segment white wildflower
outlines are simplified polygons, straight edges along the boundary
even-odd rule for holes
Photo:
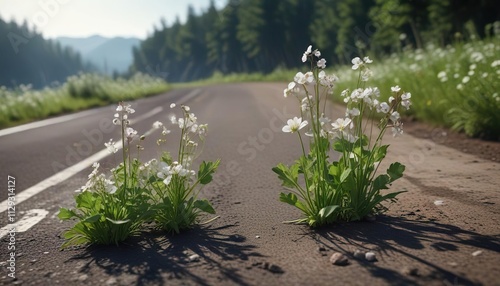
[[[320,59],[317,63],[317,66],[322,69],[326,68],[326,60],[324,58]]]
[[[306,62],[307,61],[307,57],[311,54],[312,49],[312,45],[309,45],[307,49],[303,54],[302,58],[302,62]]]
[[[157,121],[153,123],[152,127],[156,129],[158,129],[162,127],[163,125],[163,123],[159,121]]]
[[[402,89],[397,85],[393,87],[391,87],[391,91],[395,93],[397,93]]]
[[[392,133],[394,137],[397,137],[403,134],[403,123],[399,122],[397,122],[392,128]]]
[[[390,120],[394,123],[398,122],[400,119],[400,115],[398,111],[393,111],[395,112],[392,112],[390,116]]]
[[[109,142],[105,142],[104,144],[107,149],[109,153],[115,153],[119,150],[118,149],[115,144],[117,144],[111,139],[110,138]]]
[[[287,122],[287,126],[286,124],[282,129],[283,132],[288,133],[293,133],[298,131],[306,126],[307,126],[308,122],[306,121],[302,121],[302,118],[293,117],[295,118],[291,119],[290,118]]]
[[[352,64],[352,68],[353,70],[357,70],[358,68],[362,67],[364,63],[363,62],[359,57],[354,57],[356,58],[353,58],[351,62]]]
[[[287,85],[289,86],[285,89],[284,90],[284,97],[286,97],[290,94],[291,94],[294,89],[296,85],[296,83],[295,82],[291,82]]]

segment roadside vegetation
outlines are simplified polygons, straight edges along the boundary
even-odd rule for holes
[[[372,82],[382,90],[388,90],[393,83],[412,91],[412,107],[406,114],[419,120],[465,132],[469,136],[496,140],[500,139],[500,35],[484,40],[473,40],[466,43],[459,43],[442,48],[433,45],[429,45],[423,49],[415,50],[406,50],[380,61],[376,61],[370,68],[374,74]],[[349,67],[344,67],[334,71],[340,79],[336,94],[357,82],[358,78],[352,72]],[[340,100],[340,96],[334,95],[335,99]]]
[[[201,153],[208,126],[200,123],[188,106],[181,105],[182,116],[177,117],[173,114],[168,125],[158,121],[153,124],[153,128],[142,135],[132,127],[129,118],[136,112],[129,104],[119,102],[112,123],[121,127],[121,142],[110,141],[104,144],[110,153],[121,155],[122,162],[108,173],[103,172],[99,169],[100,165],[96,162],[86,184],[79,189],[75,197],[75,209],[61,208],[57,216],[62,220],[72,220],[76,223],[64,233],[65,242],[61,248],[75,245],[96,244],[119,244],[132,235],[139,235],[145,223],[151,224],[167,233],[178,233],[200,222],[201,213],[215,214],[215,211],[207,199],[198,199],[201,188],[211,182],[220,161],[208,162],[203,161],[196,172],[194,161]],[[141,143],[155,133],[160,133],[156,142],[159,148],[166,149],[167,137],[170,141],[170,126],[180,129],[179,149],[176,155],[166,151],[160,152],[160,156],[146,162],[140,160],[139,155],[144,148]],[[169,106],[176,109],[175,102]]]
[[[120,78],[116,79],[96,74],[81,74],[69,77],[65,83],[60,86],[53,87],[49,87],[39,90],[35,90],[29,85],[22,85],[14,89],[8,89],[5,87],[0,87],[0,128],[5,128],[10,126],[69,112],[86,109],[92,107],[101,106],[125,100],[130,100],[160,93],[169,90],[170,86],[164,80],[143,74],[137,74],[128,79],[124,79]]]

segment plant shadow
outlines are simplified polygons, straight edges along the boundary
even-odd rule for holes
[[[119,277],[126,273],[136,281],[127,281],[127,284],[144,285],[159,285],[168,284],[166,280],[181,279],[185,282],[190,281],[198,285],[209,285],[209,281],[198,273],[207,273],[206,269],[210,269],[209,273],[216,279],[228,281],[240,285],[249,285],[238,272],[238,262],[247,261],[252,257],[262,257],[262,255],[255,251],[256,246],[245,243],[247,239],[240,235],[235,234],[231,235],[224,234],[220,232],[236,225],[227,225],[211,229],[199,226],[176,235],[167,235],[163,232],[155,231],[142,233],[140,237],[133,237],[120,246],[93,246],[86,248],[85,252],[72,257],[70,260],[82,260],[86,262],[79,272],[88,273],[95,267],[103,269],[108,276]],[[190,261],[190,256],[195,254],[200,256],[194,261]]]
[[[432,270],[428,277],[421,277],[427,279],[446,281],[452,285],[458,283],[468,285],[476,285],[477,283],[458,273],[452,272],[433,262],[433,257],[429,253],[449,251],[458,251],[460,247],[465,246],[473,247],[482,250],[488,250],[498,252],[500,248],[500,242],[499,235],[488,236],[465,230],[453,225],[438,223],[434,221],[412,220],[397,217],[379,216],[375,222],[359,222],[346,224],[341,227],[325,227],[311,234],[317,242],[327,248],[348,254],[352,254],[352,247],[367,251],[367,245],[376,246],[381,254],[389,256],[395,255],[404,256],[406,260],[412,261],[416,264],[424,265]],[[380,277],[392,285],[418,285],[415,280],[401,273],[399,269],[384,268],[377,263],[373,263],[362,260],[357,260],[361,266],[365,267],[376,277]],[[422,255],[415,255],[413,250],[422,250],[427,247],[431,248]]]

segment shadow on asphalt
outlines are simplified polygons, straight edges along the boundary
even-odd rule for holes
[[[248,260],[252,257],[262,257],[262,255],[254,251],[255,245],[246,244],[246,238],[239,235],[230,235],[220,234],[221,230],[233,227],[235,225],[229,225],[216,228],[198,227],[177,235],[166,235],[161,232],[144,233],[139,237],[132,238],[122,245],[115,247],[94,246],[87,248],[85,252],[70,259],[71,260],[85,260],[85,266],[81,269],[81,273],[89,273],[94,266],[103,269],[107,275],[119,278],[124,273],[137,280],[128,282],[137,285],[168,285],[168,279],[172,282],[176,279],[181,279],[193,282],[199,285],[210,285],[205,277],[200,277],[199,273],[207,272],[212,273],[212,280],[219,278],[240,285],[249,285],[237,272],[237,265],[233,268],[226,262],[236,260]],[[199,261],[190,261],[189,257],[194,254],[199,255]],[[192,271],[200,268],[204,269],[201,271]]]
[[[446,280],[453,286],[455,282],[461,285],[475,285],[476,283],[457,273],[451,272],[432,262],[433,257],[428,254],[436,255],[436,251],[457,251],[462,246],[471,246],[481,250],[499,251],[500,247],[499,237],[487,236],[470,231],[464,230],[456,226],[429,221],[409,220],[402,218],[395,217],[379,216],[375,222],[358,222],[322,228],[311,234],[318,243],[334,251],[340,251],[351,256],[350,258],[369,270],[376,277],[380,277],[392,285],[418,285],[413,280],[396,270],[381,267],[374,263],[355,259],[352,255],[352,246],[366,251],[366,245],[376,245],[381,251],[389,256],[394,253],[405,256],[413,261],[423,264],[432,269],[432,275],[423,278],[438,279],[442,281]],[[425,248],[423,242],[430,243],[431,249],[419,257],[409,252],[409,250],[419,250]]]

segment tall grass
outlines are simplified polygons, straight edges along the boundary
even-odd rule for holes
[[[379,87],[383,95],[390,96],[390,87],[396,83],[406,90],[412,90],[412,107],[407,114],[421,120],[465,132],[469,136],[500,140],[500,36],[487,39],[460,43],[444,48],[429,45],[423,50],[408,50],[380,61],[375,61],[371,68],[374,75],[373,84]],[[353,76],[348,66],[336,71],[340,79],[337,93],[358,81],[357,77]]]
[[[47,88],[40,90],[33,90],[30,85],[22,85],[14,89],[8,89],[4,87],[0,87],[0,129],[9,126],[72,111],[80,110],[91,107],[104,105],[115,102],[134,99],[167,91],[171,86],[161,79],[156,78],[143,74],[137,74],[127,80],[121,78],[115,79],[95,74],[81,74],[69,77],[65,83],[58,87]]]

